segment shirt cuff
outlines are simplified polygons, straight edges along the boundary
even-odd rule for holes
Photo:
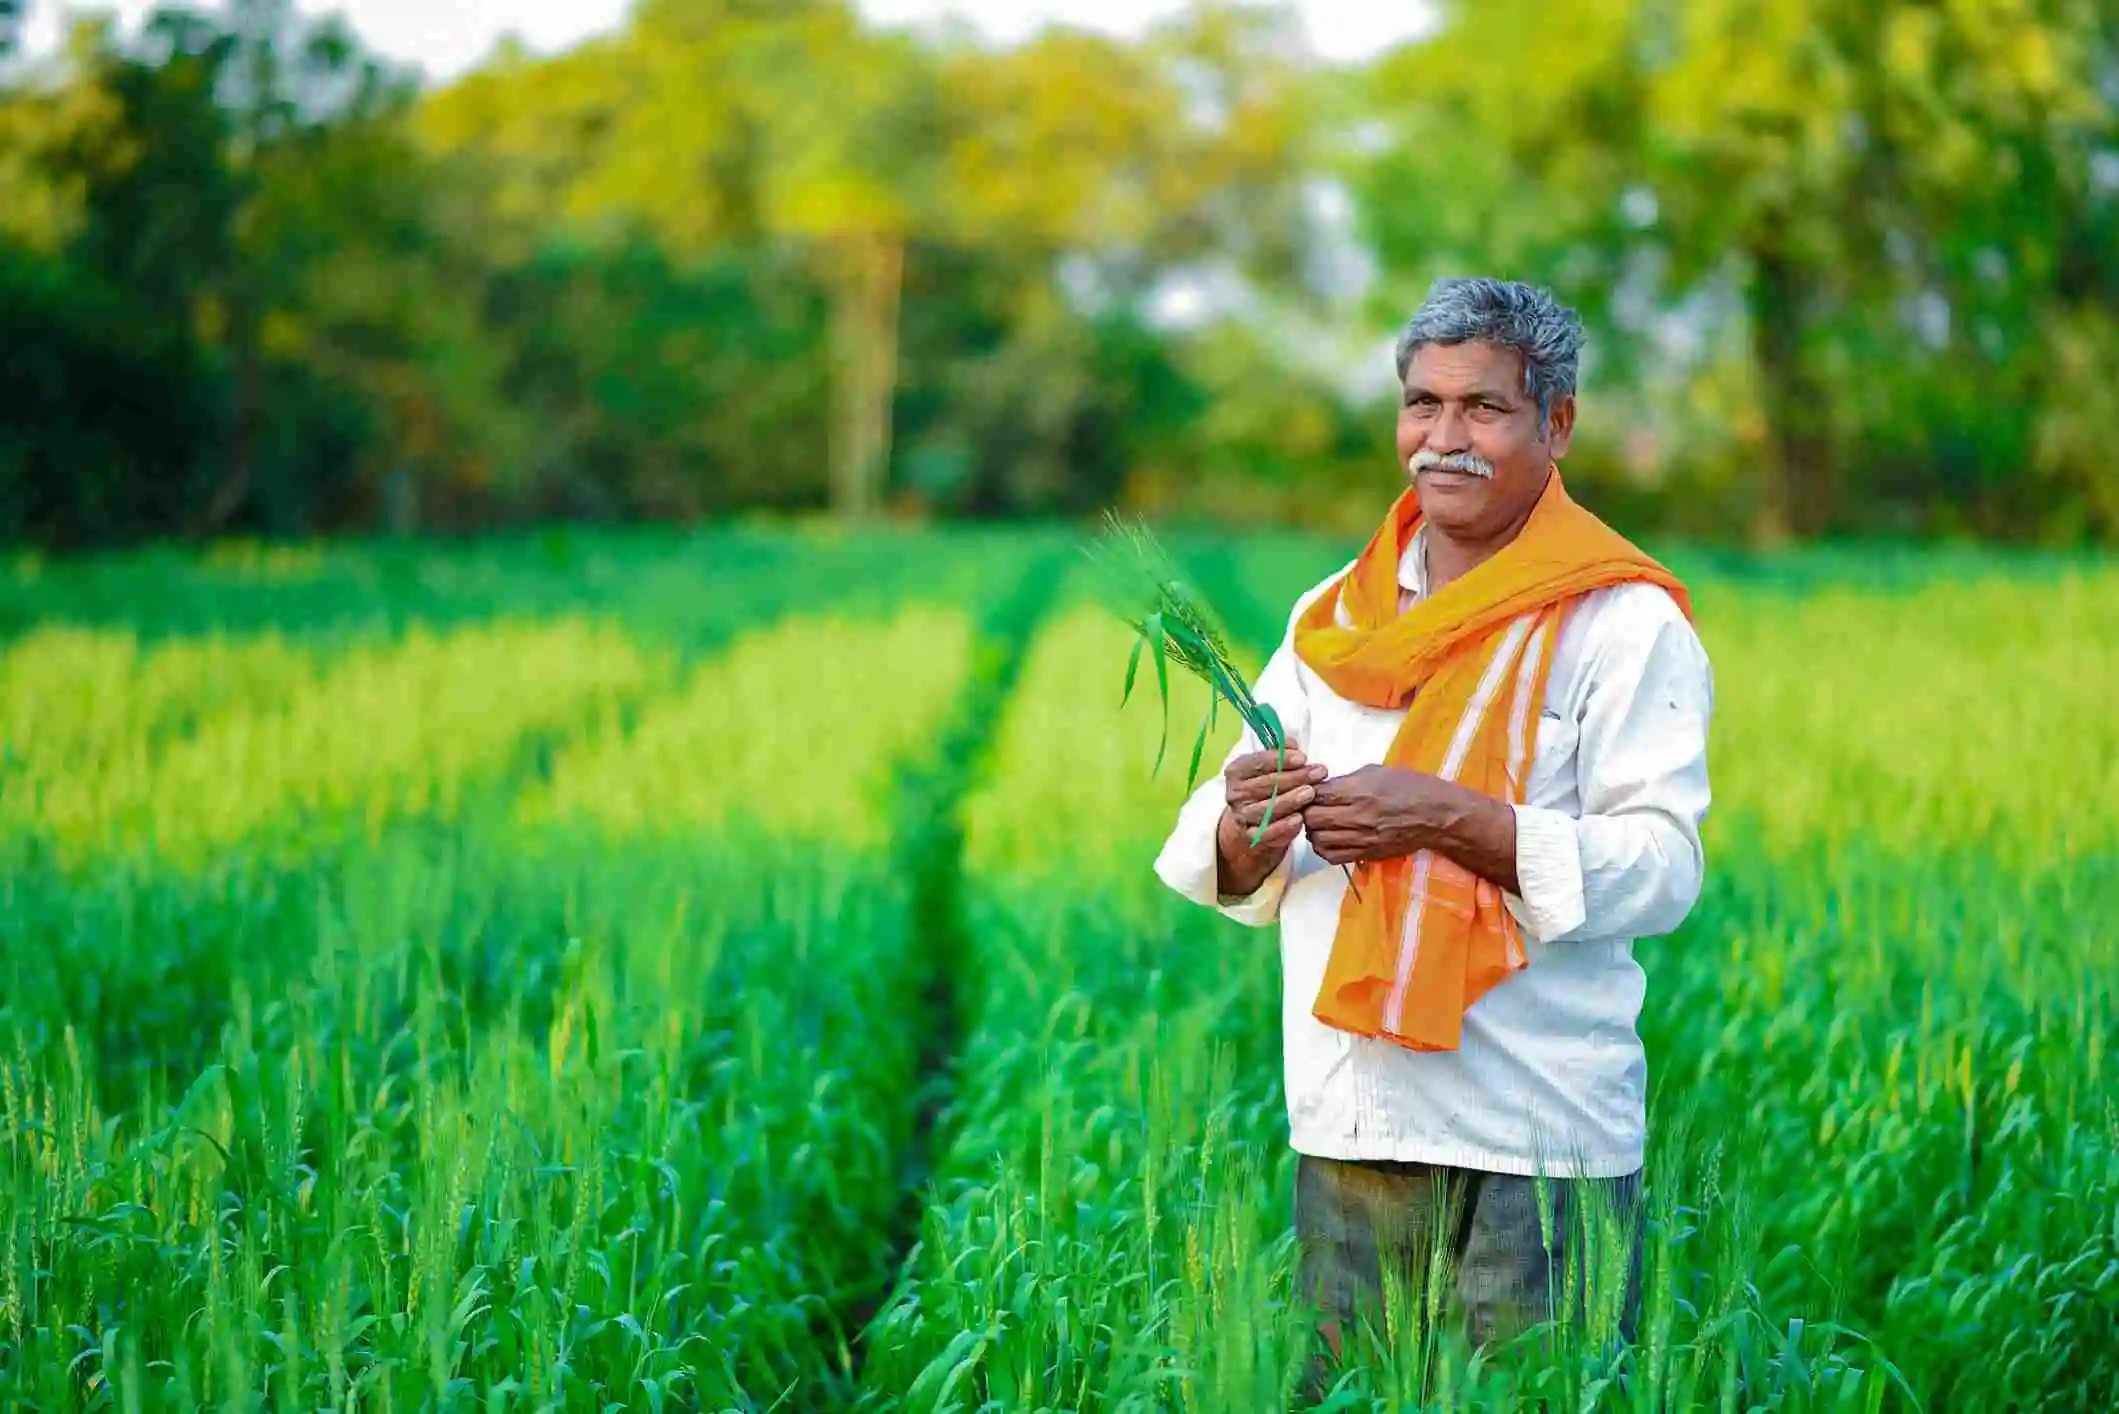
[[[1257,890],[1246,896],[1216,895],[1215,905],[1220,912],[1245,926],[1266,927],[1277,920],[1281,902],[1291,877],[1293,850],[1291,846]]]
[[[1263,928],[1277,921],[1280,903],[1290,880],[1293,852],[1292,846],[1257,890],[1247,895],[1229,895],[1219,892],[1219,862],[1215,825],[1199,829],[1195,821],[1192,828],[1179,830],[1168,842],[1155,863],[1156,873],[1169,888],[1191,901],[1209,907],[1246,926]]]
[[[1540,942],[1551,942],[1577,930],[1586,921],[1586,902],[1579,844],[1574,821],[1562,811],[1519,805],[1513,807],[1516,820],[1516,861],[1521,907],[1513,910],[1526,930]]]

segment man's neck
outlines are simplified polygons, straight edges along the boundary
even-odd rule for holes
[[[1532,506],[1496,534],[1482,538],[1456,537],[1431,522],[1427,524],[1424,549],[1428,594],[1432,595],[1485,562],[1516,539],[1530,518]]]

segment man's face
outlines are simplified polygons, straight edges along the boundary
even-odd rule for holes
[[[1541,433],[1536,402],[1525,392],[1523,367],[1516,353],[1487,343],[1469,342],[1452,346],[1430,344],[1418,350],[1407,367],[1397,433],[1399,464],[1408,467],[1414,458],[1466,454],[1492,471],[1427,468],[1413,472],[1423,516],[1449,535],[1478,539],[1497,536],[1525,518],[1543,489],[1549,466],[1563,456],[1572,437],[1573,398],[1557,399],[1551,411],[1549,433]]]

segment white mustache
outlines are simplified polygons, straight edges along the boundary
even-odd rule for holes
[[[1410,458],[1407,465],[1409,473],[1416,475],[1423,470],[1441,470],[1467,473],[1491,480],[1495,471],[1489,461],[1473,452],[1439,453],[1424,449]]]

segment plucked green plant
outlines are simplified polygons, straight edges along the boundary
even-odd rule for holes
[[[1135,638],[1124,677],[1121,707],[1130,701],[1144,654],[1153,653],[1163,724],[1154,771],[1159,773],[1167,752],[1169,720],[1169,666],[1172,661],[1210,687],[1208,706],[1195,737],[1187,777],[1187,791],[1196,785],[1208,735],[1216,728],[1222,703],[1235,710],[1262,746],[1277,753],[1277,770],[1286,769],[1288,740],[1277,710],[1256,698],[1229,649],[1218,620],[1200,595],[1181,577],[1175,562],[1145,522],[1106,510],[1103,529],[1087,549],[1098,569],[1097,597],[1133,631]],[[1259,843],[1272,822],[1277,806],[1277,785],[1250,840]],[[1355,888],[1351,867],[1341,866],[1351,888]]]
[[[1223,702],[1235,710],[1265,748],[1286,754],[1285,732],[1274,708],[1257,700],[1232,656],[1218,621],[1195,590],[1181,578],[1174,561],[1144,522],[1106,511],[1103,530],[1088,549],[1099,570],[1099,598],[1133,631],[1135,638],[1125,674],[1121,705],[1130,701],[1144,653],[1153,653],[1164,720],[1155,769],[1159,774],[1168,744],[1169,668],[1171,661],[1210,686],[1211,695],[1194,744],[1186,787],[1196,783],[1207,737],[1216,725]]]

